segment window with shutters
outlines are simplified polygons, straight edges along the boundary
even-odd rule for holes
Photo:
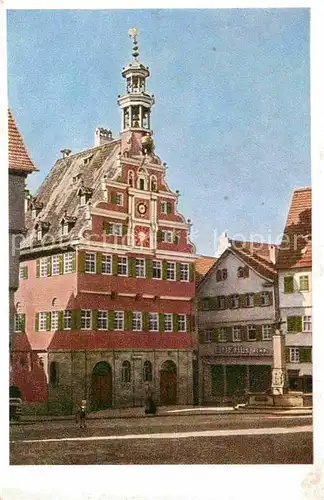
[[[176,278],[176,263],[174,262],[167,262],[167,280],[172,280],[173,282]]]
[[[211,343],[213,339],[213,331],[212,329],[208,329],[204,331],[204,338],[206,343]]]
[[[186,332],[187,330],[187,319],[185,314],[179,314],[178,317],[178,331],[181,332]]]
[[[123,276],[127,276],[128,272],[128,261],[127,257],[120,257],[119,255],[118,260],[118,275]]]
[[[303,331],[305,332],[312,331],[312,317],[310,316],[303,316]]]
[[[71,273],[73,270],[73,254],[71,253],[65,253],[63,257],[64,261],[64,274]]]
[[[223,296],[219,296],[218,299],[218,308],[221,309],[225,309],[225,297]]]
[[[17,332],[21,332],[23,331],[24,315],[25,314],[15,314],[14,319],[14,331]]]
[[[124,330],[124,312],[122,311],[115,311],[114,316],[114,330],[119,331]]]
[[[180,263],[180,281],[183,281],[188,282],[189,280],[189,264],[187,263]]]
[[[120,223],[109,223],[106,227],[106,232],[108,235],[121,236],[122,236],[122,224]]]
[[[133,312],[132,319],[132,330],[135,331],[142,331],[142,312]]]
[[[129,361],[124,361],[122,364],[122,368],[121,379],[122,383],[129,383],[131,380],[131,366]]]
[[[145,278],[146,275],[145,270],[145,259],[137,258],[136,259],[136,264],[135,262],[136,272],[136,277],[139,278]]]
[[[235,295],[231,295],[230,299],[231,301],[231,308],[239,308],[239,295],[237,294],[233,294]]]
[[[40,277],[47,277],[48,266],[47,262],[47,257],[44,257],[40,259]]]
[[[84,330],[90,330],[91,328],[91,310],[81,310],[81,329]]]
[[[234,342],[237,341],[241,341],[241,328],[238,326],[236,326],[232,328],[232,338]]]
[[[309,276],[307,275],[303,275],[299,277],[299,290],[302,291],[309,291]]]
[[[165,314],[164,315],[164,331],[167,332],[172,332],[173,330],[173,315],[169,313]]]
[[[262,336],[263,340],[271,340],[272,338],[272,325],[262,325]]]
[[[47,316],[46,312],[40,312],[39,315],[39,323],[38,327],[39,331],[46,331],[47,329]]]
[[[149,361],[145,361],[143,365],[143,380],[144,382],[148,382],[152,381],[152,363]]]
[[[252,293],[246,295],[246,303],[247,307],[254,307],[254,294]]]
[[[208,298],[203,298],[202,301],[202,310],[207,311],[210,309],[210,302]]]
[[[60,260],[60,256],[58,255],[53,255],[52,258],[52,276],[59,275],[60,271],[60,264],[59,266]]]
[[[152,275],[153,279],[161,279],[162,277],[162,262],[153,260],[152,265]]]
[[[237,270],[237,277],[240,278],[244,278],[244,269],[243,267],[239,267]]]
[[[52,311],[51,316],[51,330],[54,331],[58,330],[58,321],[59,315],[58,311]]]
[[[63,329],[65,330],[69,330],[71,329],[72,319],[72,314],[71,310],[65,310],[63,313]]]
[[[85,255],[85,272],[88,273],[96,273],[96,254],[94,253],[90,253],[86,252]]]
[[[219,327],[219,331],[218,338],[219,342],[226,342],[227,340],[227,332],[225,327],[221,327],[220,329]]]
[[[108,311],[104,310],[98,310],[97,315],[97,326],[98,330],[107,330],[108,328]]]
[[[292,276],[285,276],[284,279],[284,293],[293,293],[294,291],[294,277]]]
[[[261,292],[260,295],[260,305],[263,306],[269,306],[270,304],[270,297],[268,292]]]
[[[111,275],[112,273],[112,257],[111,255],[103,254],[102,255],[101,270],[102,274],[106,274]]]
[[[149,313],[149,331],[158,331],[159,329],[159,318],[158,313]]]
[[[247,330],[248,336],[248,340],[251,341],[256,340],[256,329],[254,325],[248,325]]]
[[[299,348],[290,348],[289,351],[289,361],[292,363],[299,363],[300,361],[300,353]]]
[[[173,243],[174,239],[174,231],[162,230],[162,242],[169,243]]]

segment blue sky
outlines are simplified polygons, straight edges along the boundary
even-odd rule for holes
[[[200,254],[215,254],[215,238],[226,229],[230,236],[276,242],[283,229],[293,188],[310,186],[309,17],[308,9],[157,10],[70,10],[8,11],[8,77],[9,103],[29,151],[40,172],[30,177],[27,183],[34,193],[65,146],[77,152],[92,146],[95,126],[111,128],[116,138],[120,131],[120,113],[115,99],[125,90],[121,69],[131,58],[131,42],[127,34],[129,27],[136,26],[140,31],[140,60],[150,67],[149,91],[155,95],[156,103],[152,112],[152,123],[157,153],[168,165],[167,180],[171,188],[181,191],[179,206],[182,213],[193,221],[192,237]]]

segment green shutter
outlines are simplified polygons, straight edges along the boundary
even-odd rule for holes
[[[24,334],[25,333],[26,325],[26,314],[24,313],[25,314],[21,314],[21,330]]]
[[[312,352],[311,348],[306,347],[300,349],[300,362],[303,363],[308,363],[312,362]]]
[[[40,259],[37,259],[36,262],[36,277],[39,278],[40,276]]]
[[[133,312],[131,311],[125,311],[124,316],[125,314],[125,331],[132,331],[132,326]]]
[[[96,272],[97,274],[101,274],[102,270],[102,253],[98,252],[96,255]]]
[[[117,275],[118,273],[118,255],[113,255],[112,260],[112,271],[113,275]]]
[[[241,328],[241,337],[242,341],[247,341],[247,327],[246,325],[242,325]],[[262,340],[262,326],[261,329],[261,339],[259,340]]]
[[[187,315],[187,333],[188,333],[192,332],[194,320],[196,318],[192,315]]]
[[[103,232],[108,235],[111,235],[112,233],[112,223],[105,221],[103,223]]]
[[[269,302],[270,307],[272,304],[273,306],[273,292],[271,291],[272,292],[268,292]]]
[[[180,263],[177,262],[176,265],[176,280],[179,281],[180,281],[181,272]]]
[[[123,236],[127,235],[128,231],[128,224],[124,223],[122,226],[122,234]]]
[[[80,273],[84,273],[85,271],[85,251],[81,250],[79,250],[78,253],[78,272]]]
[[[285,359],[286,363],[289,363],[290,361],[290,348],[285,348]]]
[[[218,306],[217,308],[218,302],[218,297],[210,297],[209,300],[209,309],[212,310],[217,310]]]
[[[35,316],[35,331],[39,331],[39,313],[37,312]]]
[[[167,202],[166,207],[167,205],[167,214],[171,214],[172,212],[172,206],[171,202]]]
[[[174,233],[174,238],[173,243],[176,245],[180,244],[179,243],[179,236],[175,231]]]
[[[231,297],[229,296],[225,296],[224,299],[224,307],[225,305],[224,309],[228,309],[231,308]]]
[[[212,342],[218,342],[218,336],[219,332],[218,331],[218,327],[217,329],[216,327],[212,329]]]
[[[262,341],[262,325],[257,325],[255,326],[256,330],[256,341]]]
[[[295,316],[295,331],[298,332],[302,332],[302,317],[300,316]]]
[[[189,264],[189,278],[191,282],[194,281],[195,277],[195,269],[194,264],[190,263],[192,264]]]
[[[162,242],[163,236],[162,230],[158,230],[157,233],[157,242]]]
[[[173,314],[173,330],[174,332],[178,332],[179,324],[178,314]]]
[[[285,277],[284,278],[284,293],[293,293],[294,291],[294,280],[293,276],[287,276]]]
[[[295,316],[290,316],[288,317],[287,318],[287,331],[289,332],[293,332],[295,328]]]
[[[254,293],[254,306],[256,307],[260,307],[261,305],[261,295],[260,293],[256,293],[255,295]]]
[[[111,194],[111,203],[113,204],[117,204],[117,193],[114,191],[112,191]]]
[[[167,263],[168,262],[164,261],[162,263],[162,279],[165,280],[167,279]]]
[[[76,272],[76,252],[73,252],[72,255],[72,272]]]
[[[129,277],[136,277],[136,259],[134,258],[129,258],[128,261],[128,273]]]
[[[52,269],[51,256],[48,256],[47,259],[47,276],[51,276],[52,274]]]
[[[113,329],[114,331],[114,325],[115,315],[114,311],[109,311],[108,316],[108,329],[112,331]]]
[[[23,271],[23,279],[28,279],[28,266],[24,266]]]
[[[159,313],[159,330],[160,332],[164,332],[164,315],[163,313]]]
[[[95,308],[93,311],[92,309],[92,328],[93,330],[97,330],[98,326],[98,312]]]
[[[151,259],[147,259],[146,262],[146,274],[147,278],[152,279],[153,275],[153,263]]]
[[[142,319],[143,331],[148,331],[149,329],[149,313],[147,312],[143,312],[142,315]]]
[[[81,328],[81,310],[77,309],[71,311],[71,328],[72,330]]]
[[[64,271],[63,255],[64,254],[60,254],[59,257],[59,274],[62,275]]]
[[[51,330],[51,312],[46,312],[46,330],[49,331]]]
[[[59,311],[58,314],[58,330],[63,330],[64,325],[63,312],[64,311]]]

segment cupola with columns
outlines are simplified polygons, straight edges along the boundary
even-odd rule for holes
[[[146,80],[150,74],[149,69],[138,60],[139,54],[139,48],[137,40],[138,32],[135,28],[131,28],[128,33],[133,40],[133,48],[132,55],[133,59],[122,71],[122,75],[126,80],[126,93],[118,97],[118,104],[121,108],[122,120],[121,138],[122,140],[122,152],[126,150],[133,154],[139,154],[145,151],[150,152],[153,147],[151,124],[151,107],[155,104],[154,96],[147,93],[146,86]]]

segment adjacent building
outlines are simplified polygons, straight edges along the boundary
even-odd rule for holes
[[[155,98],[147,91],[148,67],[140,63],[136,32],[131,31],[134,42],[132,61],[122,70],[126,90],[118,99],[122,120],[120,138],[113,138],[111,130],[96,128],[94,147],[78,153],[72,153],[70,149],[61,149],[62,157],[57,161],[34,197],[29,196],[26,202],[26,218],[27,234],[21,249],[20,286],[15,299],[20,305],[29,342],[47,378],[48,394],[43,402],[43,411],[69,413],[85,398],[92,410],[114,407],[142,405],[146,390],[151,387],[159,404],[192,404],[193,397],[192,299],[195,293],[195,248],[189,238],[191,224],[178,211],[179,192],[171,190],[166,181],[166,166],[156,154],[151,124],[151,110]]]
[[[312,392],[312,259],[311,236],[311,188],[303,188],[294,190],[282,240],[279,250],[277,265],[278,272],[280,317],[283,322],[282,329],[285,335],[287,376],[289,389],[299,390],[305,392]]]
[[[199,368],[199,403],[219,403],[231,401],[234,395],[243,396],[245,391],[254,392],[263,392],[271,387],[271,373],[273,353],[272,342],[275,322],[278,318],[277,274],[275,267],[277,248],[273,245],[255,242],[246,242],[231,240],[224,234],[220,243],[221,249],[216,260],[198,286],[196,296],[196,326]]]

